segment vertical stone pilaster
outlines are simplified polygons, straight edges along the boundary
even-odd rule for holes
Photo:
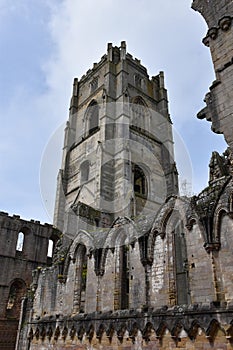
[[[144,266],[145,270],[145,301],[146,307],[150,307],[151,305],[151,268],[152,268],[150,264],[147,264]]]
[[[115,249],[115,268],[114,285],[114,310],[116,310],[120,309],[120,289],[119,291],[120,285],[120,274],[119,257],[119,252],[120,248],[117,246]]]
[[[96,310],[97,312],[101,311],[101,300],[102,302],[101,297],[101,276],[98,275],[97,280],[97,286],[96,301]]]
[[[168,248],[168,280],[169,278],[168,285],[168,292],[169,304],[170,306],[174,306],[176,303],[177,299],[176,292],[176,288],[175,273],[174,268],[175,258],[173,252],[173,248],[175,243],[174,240],[174,231],[172,231],[169,238],[169,235],[167,240]]]
[[[218,258],[218,252],[216,251],[212,251],[210,252],[211,256],[213,272],[213,282],[214,286],[215,294],[216,299],[215,300],[220,302],[225,300],[225,294],[223,290],[222,281],[219,263]]]
[[[79,312],[81,299],[81,274],[80,270],[81,268],[80,264],[77,264],[75,271],[75,278],[74,291],[73,308],[73,312],[74,314]]]

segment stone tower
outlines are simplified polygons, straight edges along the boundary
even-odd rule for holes
[[[203,43],[210,48],[211,55],[213,61],[216,78],[205,97],[206,107],[198,114],[198,118],[206,118],[207,120],[212,122],[212,130],[217,133],[223,133],[226,140],[232,151],[233,149],[233,117],[232,113],[233,107],[233,45],[232,47],[233,37],[232,19],[233,13],[233,4],[232,0],[193,0],[192,8],[201,13],[205,20],[209,28],[206,36],[203,40]]]
[[[58,176],[58,184],[54,223],[60,230],[72,239],[79,228],[92,231],[98,228],[110,227],[114,220],[120,216],[132,218],[156,212],[167,197],[178,193],[177,173],[174,161],[172,127],[168,109],[167,91],[164,86],[164,77],[162,72],[150,79],[145,68],[138,59],[132,57],[126,50],[126,44],[123,40],[120,47],[114,47],[109,43],[107,53],[79,80],[74,78],[73,91],[70,106],[70,113],[65,132],[62,166]]]

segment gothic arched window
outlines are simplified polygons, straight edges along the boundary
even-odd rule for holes
[[[88,181],[89,177],[90,164],[88,160],[84,161],[80,166],[80,179],[81,183],[83,183],[87,181]]]
[[[187,304],[190,302],[189,297],[188,268],[186,267],[188,266],[187,253],[186,241],[184,231],[184,226],[182,221],[178,219],[175,225],[173,233],[174,245],[175,251],[174,258],[175,262],[176,284],[177,300],[177,304]]]
[[[87,134],[90,135],[94,133],[98,130],[99,126],[99,109],[98,105],[96,101],[92,101],[89,105],[87,111],[87,119],[88,127]]]
[[[131,105],[131,111],[132,115],[131,120],[131,125],[136,128],[140,130],[146,130],[146,125],[148,125],[149,112],[148,108],[145,102],[141,96],[138,96],[134,98]]]
[[[134,216],[139,215],[142,211],[146,203],[148,196],[148,180],[142,168],[138,165],[134,163],[132,163],[132,178],[133,196],[131,200],[130,207],[131,205],[131,215]]]
[[[129,309],[129,292],[130,287],[129,278],[130,268],[129,249],[129,245],[125,244],[127,237],[125,231],[121,230],[115,232],[115,238],[114,243],[115,249],[114,253],[116,256],[116,267],[115,267],[118,272],[115,276],[115,281],[114,304],[114,310],[123,309]]]
[[[26,285],[22,280],[17,279],[11,284],[7,302],[6,309],[6,317],[15,318],[15,319],[19,319],[22,299],[25,295],[27,290]]]
[[[141,167],[136,164],[134,164],[133,167],[133,184],[134,192],[136,195],[147,196],[147,180],[144,172]]]

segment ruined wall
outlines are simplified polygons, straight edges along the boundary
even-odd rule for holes
[[[45,266],[52,263],[51,253],[48,257],[48,251],[49,239],[56,242],[58,238],[58,232],[54,229],[52,225],[47,224],[43,225],[38,221],[27,221],[22,219],[17,215],[10,216],[6,213],[0,211],[0,236],[1,240],[0,251],[0,263],[1,267],[0,278],[0,349],[14,349],[20,314],[21,304],[22,298],[26,296],[32,281],[32,271],[38,266]]]
[[[143,312],[139,310],[128,310],[102,314],[103,313],[94,313],[82,316],[81,315],[62,321],[60,316],[45,319],[39,324],[35,322],[31,323],[30,330],[28,334],[30,349],[44,349],[48,348],[61,350],[66,349],[112,349],[110,350],[119,349],[177,349],[181,348],[186,349],[232,349],[232,308],[212,308],[209,303],[202,306],[190,307],[183,307],[151,309],[147,312]]]
[[[82,231],[71,245],[65,260],[62,264],[38,271],[38,286],[34,300],[34,315],[28,325],[27,333],[31,341],[31,349],[40,349],[49,344],[53,348],[63,349],[67,347],[71,349],[93,346],[97,349],[139,348],[152,349],[189,348],[198,349],[214,347],[224,349],[231,348],[232,340],[232,298],[233,288],[232,279],[233,269],[231,248],[233,219],[232,218],[232,180],[227,176],[215,179],[205,191],[208,195],[201,194],[193,199],[173,197],[163,205],[159,213],[151,224],[149,233],[141,235],[135,240],[129,240],[133,225],[126,225],[129,221],[116,222],[116,226],[109,230],[106,241],[106,248],[94,249],[91,245],[90,237]],[[80,273],[86,252],[87,272],[85,291],[81,291],[82,282]],[[207,214],[213,209],[213,216],[206,227],[204,217],[199,216],[200,205],[207,221],[211,218]],[[213,231],[209,232],[210,222],[214,222]],[[145,229],[147,222],[141,223],[141,230]],[[129,235],[125,234],[128,227]],[[107,245],[112,241],[112,247]]]
[[[233,107],[233,60],[233,30],[232,25],[233,5],[231,0],[216,0],[212,1],[202,0],[194,0],[192,6],[195,10],[199,11],[206,21],[209,28],[206,36],[203,40],[203,43],[210,48],[211,54],[216,76],[216,78],[205,98],[205,101],[207,105],[198,115],[199,118],[206,118],[207,120],[212,122],[212,130],[217,133],[223,133],[228,144],[233,150],[233,125],[232,121],[233,117],[232,113]]]
[[[233,204],[232,185],[232,156],[229,150],[224,156],[214,153],[211,160],[209,185],[200,194],[189,199],[172,196],[162,205],[152,220],[147,216],[140,220],[123,217],[116,219],[107,231],[95,229],[94,232],[86,230],[87,226],[80,231],[76,230],[74,239],[66,254],[52,268],[38,271],[36,291],[34,301],[34,312],[28,320],[23,344],[27,344],[29,349],[38,350],[48,348],[60,350],[67,349],[136,349],[231,349],[233,345],[232,282],[233,267],[232,260]],[[212,121],[213,131],[223,133],[232,150],[233,145],[232,118],[232,15],[233,3],[229,0],[193,0],[193,7],[205,17],[209,27],[204,43],[210,46],[217,78],[206,97],[207,106],[198,116]],[[128,90],[121,90],[126,82],[124,73],[117,85],[116,90],[122,100],[126,99],[130,90],[131,96],[136,96],[137,87],[130,82]],[[108,59],[105,55],[101,60],[100,65],[107,59],[114,62],[125,59],[125,46],[119,50],[110,45],[108,49]],[[140,73],[132,83],[142,84],[139,89],[151,89],[149,85],[153,83],[162,89],[162,75],[143,86],[144,72],[140,68]],[[114,70],[112,65],[109,74],[113,78],[108,80],[107,88],[112,95],[114,91]],[[168,117],[165,90],[162,101],[157,109]],[[76,89],[71,104],[72,114],[78,106],[78,94]],[[88,71],[82,82],[87,81],[98,66],[94,64],[93,71]],[[61,219],[63,205],[60,200],[58,207],[57,218]],[[137,137],[137,131],[131,128],[132,138]],[[129,64],[130,68],[139,63],[135,60]],[[106,98],[106,90],[101,97]]]

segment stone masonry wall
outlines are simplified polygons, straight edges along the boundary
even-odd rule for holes
[[[202,0],[193,0],[192,8],[200,12],[205,19],[209,28],[206,36],[203,40],[203,43],[210,48],[211,54],[216,76],[216,79],[210,88],[210,92],[206,95],[205,100],[207,107],[197,115],[200,118],[205,118],[212,122],[212,130],[217,133],[223,133],[228,144],[233,150],[233,125],[232,121],[233,117],[232,113],[233,107],[233,70],[232,66],[233,50],[233,30],[232,26],[233,4],[231,0],[216,0],[212,1]]]
[[[42,225],[39,221],[29,221],[21,219],[19,215],[10,216],[4,212],[0,212],[0,237],[1,241],[0,250],[0,264],[1,268],[0,275],[0,349],[14,349],[16,338],[20,313],[21,299],[25,296],[32,282],[32,271],[38,266],[45,266],[52,263],[52,259],[48,257],[48,250],[49,238],[55,243],[58,239],[59,233],[52,225],[46,224]],[[17,249],[20,231],[24,238],[19,247]]]

